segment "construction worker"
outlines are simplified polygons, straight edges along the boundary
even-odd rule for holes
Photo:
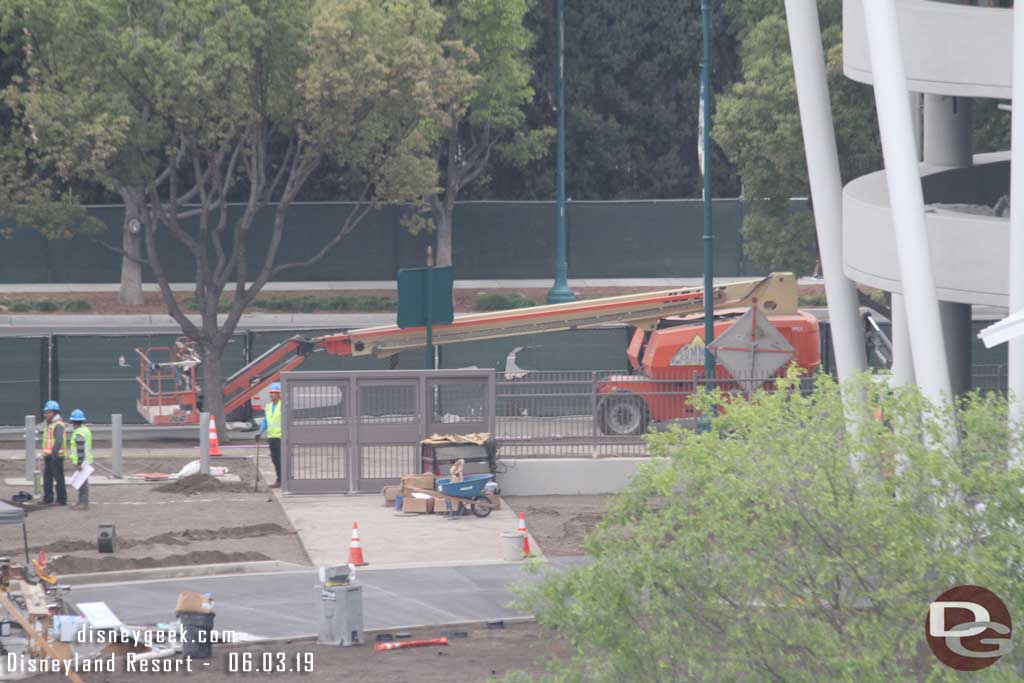
[[[43,437],[44,473],[44,496],[43,503],[48,505],[54,503],[54,488],[56,488],[56,505],[67,505],[67,496],[64,471],[65,445],[65,425],[60,415],[60,404],[56,401],[50,400],[45,403],[43,411],[45,422]]]
[[[68,452],[72,462],[79,472],[84,464],[93,464],[92,439],[91,430],[85,425],[86,417],[82,410],[76,408],[70,415],[72,431],[68,439]],[[87,479],[78,490],[78,499],[74,509],[87,509],[89,505],[89,485]]]
[[[281,384],[276,382],[269,386],[269,402],[264,409],[264,417],[259,431],[256,436],[257,440],[265,433],[269,447],[272,462],[275,470],[276,480],[270,488],[280,488],[281,484],[280,456],[280,447],[282,431],[281,398]]]

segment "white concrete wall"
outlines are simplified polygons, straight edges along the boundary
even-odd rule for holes
[[[970,97],[1011,98],[1012,10],[958,5],[921,0],[897,0],[896,5],[900,35],[909,90],[913,92]],[[843,44],[844,74],[852,80],[870,84],[872,79],[862,0],[845,0],[843,4]]]
[[[499,460],[499,472],[507,467],[507,472],[496,476],[503,495],[591,495],[615,493],[623,489],[628,483],[640,464],[650,462],[650,458],[639,457],[635,458],[521,459]]]
[[[945,211],[925,213],[937,291],[940,301],[1001,306],[1007,305],[1008,286],[1009,222],[1006,218],[990,217]],[[896,253],[892,219],[884,170],[856,178],[844,187],[843,205],[844,241],[843,247],[844,269],[847,276],[860,283],[898,293],[903,291]],[[1005,160],[1009,154],[1001,152],[975,156],[975,168],[983,164]],[[921,167],[923,176],[949,169]]]

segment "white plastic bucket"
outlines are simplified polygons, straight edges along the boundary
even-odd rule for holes
[[[519,561],[524,559],[523,547],[526,534],[520,531],[506,531],[502,532],[503,548],[503,559],[506,561]]]

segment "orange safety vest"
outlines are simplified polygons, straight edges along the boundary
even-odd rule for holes
[[[66,433],[66,427],[62,420],[55,420],[46,424],[44,432],[43,445],[43,449],[45,456],[51,453],[54,440],[54,431],[57,425],[64,427]],[[64,437],[59,444],[58,455],[63,458],[66,454],[66,440],[67,434],[65,433]]]

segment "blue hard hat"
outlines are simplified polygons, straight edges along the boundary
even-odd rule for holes
[[[81,409],[76,409],[72,411],[70,416],[70,420],[74,422],[86,422],[86,417],[84,413]]]
[[[281,392],[281,386],[279,382],[273,382],[269,387],[269,391],[274,392]]]
[[[59,412],[61,408],[58,402],[53,400],[48,400],[45,404],[43,410],[44,412],[51,411],[55,412]]]

